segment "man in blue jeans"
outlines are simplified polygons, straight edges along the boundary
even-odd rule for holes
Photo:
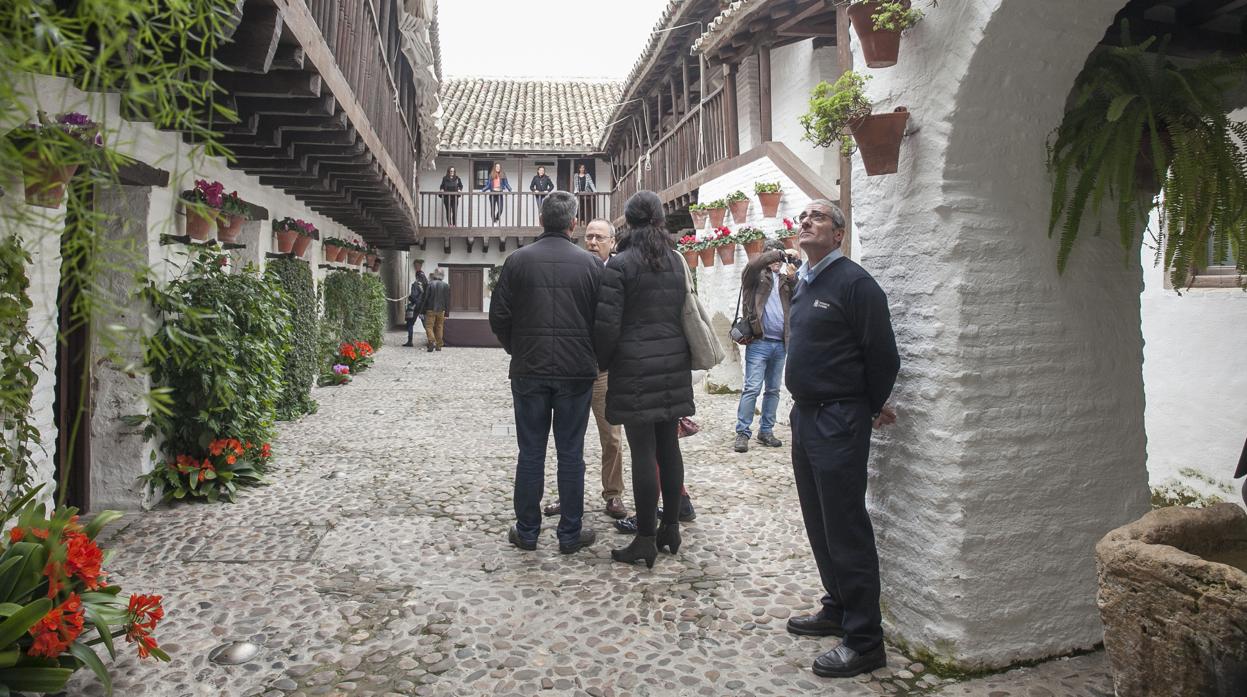
[[[754,339],[746,346],[745,357],[746,368],[744,388],[738,406],[734,450],[741,453],[748,452],[758,393],[763,395],[758,441],[765,446],[780,447],[783,443],[773,435],[784,371],[785,347],[788,313],[795,280],[794,268],[779,240],[769,240],[765,251],[747,265],[742,275],[743,318],[749,321]]]
[[[593,344],[593,325],[603,264],[597,256],[576,245],[571,236],[576,226],[577,200],[568,192],[552,192],[541,205],[541,221],[545,232],[532,244],[513,252],[506,260],[492,295],[489,316],[491,329],[511,358],[510,372],[519,453],[513,495],[516,522],[509,532],[509,543],[523,550],[535,550],[540,530],[545,457],[552,425],[557,454],[557,482],[561,508],[557,534],[560,552],[568,555],[594,543],[595,531],[581,527],[584,505],[584,440],[598,366]]]

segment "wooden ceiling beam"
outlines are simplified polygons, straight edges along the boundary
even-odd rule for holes
[[[249,73],[267,73],[272,67],[284,25],[279,11],[273,6],[266,6],[260,3],[250,3],[245,6],[241,22],[230,43],[218,49],[215,56],[224,66],[233,71]]]

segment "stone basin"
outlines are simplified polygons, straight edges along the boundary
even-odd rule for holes
[[[1117,693],[1120,697],[1153,696],[1241,697],[1247,694],[1247,512],[1237,505],[1225,503],[1203,509],[1172,507],[1152,511],[1137,521],[1108,533],[1096,546],[1099,581],[1098,603],[1104,628],[1104,643]]]

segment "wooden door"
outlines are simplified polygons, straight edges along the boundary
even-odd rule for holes
[[[449,308],[451,313],[460,312],[483,312],[483,269],[477,268],[451,268],[449,276],[450,296]]]

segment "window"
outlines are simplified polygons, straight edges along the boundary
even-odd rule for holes
[[[1219,239],[1220,236],[1214,233],[1209,240],[1206,256],[1200,268],[1194,270],[1191,287],[1198,288],[1237,287],[1239,283],[1239,273],[1236,266],[1234,248],[1230,241]],[[1218,251],[1218,246],[1224,248]]]

